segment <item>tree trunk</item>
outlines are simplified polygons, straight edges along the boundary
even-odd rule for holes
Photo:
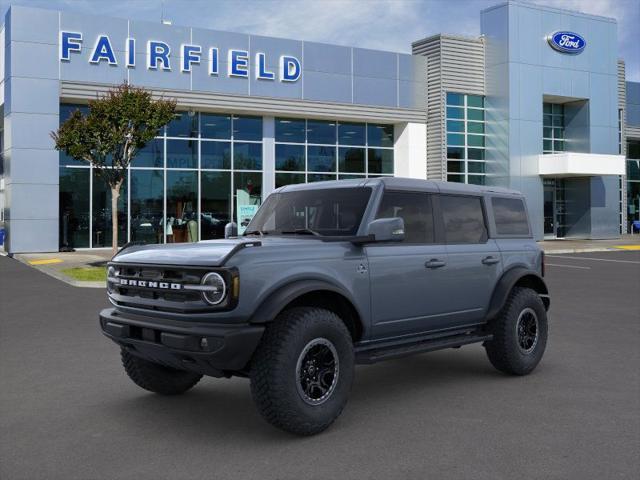
[[[118,201],[120,194],[120,189],[123,181],[118,181],[116,184],[111,186],[111,204],[112,226],[112,255],[116,255],[118,248]]]

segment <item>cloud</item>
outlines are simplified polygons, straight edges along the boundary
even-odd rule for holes
[[[106,2],[95,0],[11,0],[12,4],[22,4],[92,14],[117,16],[159,22],[164,10],[164,17],[172,20],[174,24],[248,33],[403,52],[411,52],[411,42],[438,33],[477,36],[480,32],[480,10],[498,4],[503,0],[192,0],[113,0]],[[638,39],[640,20],[640,1],[634,0],[527,0],[532,3],[616,18],[618,22],[619,55],[626,60],[627,78],[640,82],[640,47]],[[8,7],[9,0],[0,0],[0,7]]]

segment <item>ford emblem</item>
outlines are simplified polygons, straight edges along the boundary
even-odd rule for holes
[[[583,37],[573,32],[565,31],[557,31],[547,37],[547,41],[552,48],[560,52],[570,54],[578,54],[582,52],[586,46],[586,42]]]

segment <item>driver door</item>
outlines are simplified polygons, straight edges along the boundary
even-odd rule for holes
[[[444,286],[448,260],[445,244],[436,241],[435,219],[433,206],[437,199],[434,194],[424,192],[398,191],[385,191],[376,218],[402,217],[405,224],[405,239],[401,242],[375,243],[366,246],[366,253],[368,257],[371,287],[372,327],[372,337],[376,339],[438,329],[441,325],[446,323],[448,298]]]

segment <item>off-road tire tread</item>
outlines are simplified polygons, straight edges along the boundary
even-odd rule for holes
[[[282,311],[274,321],[267,325],[265,332],[252,360],[251,379],[251,390],[253,398],[259,412],[268,422],[276,427],[291,433],[304,436],[317,434],[329,427],[341,413],[346,402],[346,398],[335,415],[322,422],[309,422],[300,417],[286,400],[287,396],[286,387],[277,368],[278,360],[291,345],[290,339],[316,322],[321,322],[338,330],[351,343],[351,335],[340,317],[331,311],[314,307],[297,307]],[[344,361],[350,361],[353,366],[353,358],[349,359],[340,358],[341,370],[340,375],[344,375],[343,371]],[[339,392],[334,391],[334,395]]]
[[[163,395],[176,395],[184,393],[196,385],[202,377],[202,375],[191,372],[172,369],[149,361],[136,356],[121,348],[121,357],[124,368],[130,379],[138,386],[146,390]]]
[[[533,371],[539,362],[546,346],[548,327],[545,307],[537,292],[529,288],[514,287],[511,292],[504,306],[496,318],[489,323],[493,339],[485,344],[486,353],[492,365],[499,371],[513,375],[525,375]],[[533,361],[523,362],[521,353],[512,337],[515,326],[514,322],[521,311],[528,306],[532,308],[538,313],[539,328],[542,334],[538,340]]]

